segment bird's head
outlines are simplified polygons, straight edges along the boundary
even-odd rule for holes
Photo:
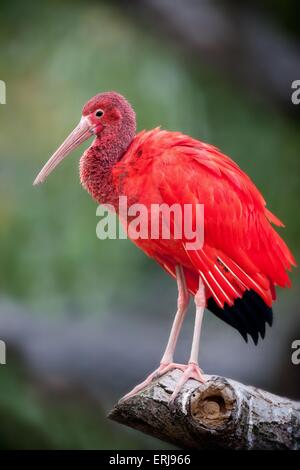
[[[42,183],[64,158],[68,156],[72,151],[89,138],[93,136],[97,138],[99,146],[101,147],[101,142],[111,142],[113,146],[117,146],[124,151],[125,151],[134,137],[136,128],[135,114],[131,106],[123,96],[115,92],[104,92],[93,97],[84,105],[80,122],[50,158],[39,173],[36,178],[33,184],[36,185]]]

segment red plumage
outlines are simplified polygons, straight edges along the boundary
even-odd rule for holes
[[[247,290],[254,290],[270,307],[275,296],[275,285],[285,287],[291,285],[286,271],[295,265],[295,260],[284,242],[270,224],[283,225],[266,207],[262,195],[250,179],[231,159],[220,152],[217,148],[177,132],[171,132],[155,129],[149,132],[143,131],[137,135],[122,158],[112,169],[114,186],[117,193],[128,196],[129,204],[138,202],[147,206],[153,203],[182,204],[203,203],[205,208],[204,227],[204,244],[201,250],[193,251],[184,249],[184,240],[133,240],[137,245],[175,277],[175,265],[180,264],[184,267],[189,291],[194,295],[198,285],[199,272],[205,283],[207,298],[212,296],[219,306],[223,307],[225,302],[230,305]]]

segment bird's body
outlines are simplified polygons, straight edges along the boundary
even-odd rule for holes
[[[92,176],[95,168],[99,157],[93,146],[98,147],[97,141],[81,158],[81,180],[83,185],[99,203],[113,203],[118,210],[118,197],[122,195],[127,197],[129,205],[138,203],[148,208],[147,214],[151,214],[150,204],[204,204],[205,215],[204,222],[204,246],[198,250],[185,250],[185,239],[153,239],[149,238],[133,240],[142,250],[157,261],[168,272],[176,278],[176,264],[183,266],[189,292],[194,295],[198,288],[199,271],[204,279],[207,300],[216,312],[222,309],[232,307],[231,313],[233,322],[239,314],[234,311],[234,303],[237,298],[242,299],[246,291],[254,291],[251,309],[257,310],[258,320],[263,314],[255,304],[255,299],[262,306],[271,307],[275,296],[275,285],[285,287],[291,285],[286,271],[295,262],[289,250],[271,224],[283,225],[267,208],[262,195],[247,175],[228,157],[223,154],[215,147],[177,132],[164,131],[157,128],[151,131],[142,131],[134,137],[126,152],[99,176],[95,180]],[[238,321],[238,328],[245,338],[248,332],[256,342],[260,331],[263,335],[264,327],[259,321],[259,328],[255,329],[247,314],[244,319],[246,325]],[[265,307],[266,316],[262,319],[271,323],[271,312]],[[246,297],[249,309],[250,299]]]
[[[186,311],[189,294],[194,295],[197,309],[194,338],[189,366],[179,366],[185,371],[176,392],[187,378],[192,377],[203,380],[197,361],[199,335],[204,307],[206,306],[219,317],[237,329],[246,340],[248,334],[257,342],[259,333],[264,338],[266,322],[272,323],[272,303],[276,297],[275,286],[285,287],[291,285],[287,273],[295,262],[288,248],[270,223],[281,226],[281,222],[268,210],[261,194],[249,177],[231,159],[220,152],[217,148],[177,132],[172,132],[155,129],[135,134],[135,115],[129,103],[117,93],[103,93],[91,99],[85,106],[80,124],[45,166],[36,181],[41,182],[63,157],[73,148],[92,133],[96,135],[94,142],[83,155],[80,162],[80,176],[82,184],[98,203],[112,204],[117,209],[120,196],[126,196],[128,205],[140,204],[146,207],[150,225],[151,204],[179,205],[183,208],[187,204],[193,206],[204,204],[204,244],[196,249],[187,249],[185,235],[176,240],[173,224],[170,239],[145,237],[133,240],[146,254],[153,258],[170,274],[177,279],[179,292],[178,308],[168,345],[157,373],[162,372],[173,366],[173,354],[181,325]],[[153,378],[153,373],[144,384]]]

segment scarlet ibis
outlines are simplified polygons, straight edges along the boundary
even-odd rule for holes
[[[174,368],[178,368],[182,373],[171,399],[173,400],[186,381],[191,378],[204,382],[205,378],[198,364],[199,340],[204,308],[206,307],[218,317],[239,331],[246,341],[249,334],[256,345],[259,337],[265,337],[265,323],[272,325],[272,304],[276,297],[275,286],[286,287],[291,284],[287,272],[296,263],[287,246],[271,225],[283,226],[282,222],[266,208],[265,200],[255,185],[236,163],[213,146],[177,132],[171,132],[157,128],[136,134],[136,120],[134,110],[124,97],[114,91],[95,95],[84,105],[80,122],[45,165],[35,179],[34,184],[40,184],[69,153],[92,135],[96,138],[80,159],[80,177],[82,185],[99,204],[112,204],[118,211],[118,200],[120,195],[127,197],[129,205],[138,202],[150,209],[152,203],[181,204],[204,204],[204,243],[200,249],[187,250],[184,239],[138,239],[133,241],[148,255],[153,258],[172,276],[177,280],[178,290],[177,310],[167,345],[159,366],[146,380],[132,390],[127,396],[135,394],[154,379]],[[178,337],[187,310],[190,294],[194,297],[196,309],[194,331],[190,358],[187,365],[173,363],[173,357]]]

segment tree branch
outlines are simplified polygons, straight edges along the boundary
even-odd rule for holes
[[[145,389],[137,395],[126,400],[119,401],[110,413],[108,417],[113,420],[183,448],[194,449],[281,449],[300,449],[300,403],[294,402],[285,398],[279,397],[251,386],[247,386],[227,378],[215,376],[206,376],[207,381],[204,385],[194,380],[188,380],[172,407],[169,403],[170,396],[181,373],[179,370],[175,370],[153,382]]]

